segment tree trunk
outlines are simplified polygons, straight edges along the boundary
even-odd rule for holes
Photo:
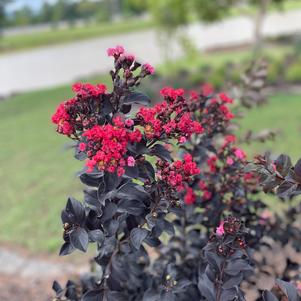
[[[263,45],[263,30],[262,32],[264,20],[270,0],[258,0],[258,9],[256,17],[255,15],[254,34],[254,39],[253,44],[254,54],[258,54],[262,49]]]

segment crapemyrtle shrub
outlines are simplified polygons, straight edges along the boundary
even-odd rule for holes
[[[281,213],[277,212],[266,211],[264,215],[265,219],[262,221],[266,225],[264,242],[265,252],[268,256],[277,249],[281,251],[282,255],[275,264],[264,272],[272,277],[277,276],[281,273],[281,277],[287,281],[294,281],[298,284],[300,280],[301,230],[300,224],[301,210],[301,205],[298,197],[301,193],[300,160],[294,165],[291,159],[288,155],[283,154],[273,159],[268,152],[264,156],[257,156],[253,162],[248,164],[244,169],[248,172],[252,172],[257,175],[258,182],[262,187],[265,192],[278,197],[282,209]],[[266,260],[263,255],[260,260]]]
[[[57,132],[67,136],[74,141],[75,158],[85,162],[83,170],[77,175],[85,186],[83,203],[70,196],[61,215],[64,232],[60,255],[67,255],[76,250],[87,251],[89,244],[93,242],[98,250],[94,260],[97,267],[94,272],[76,282],[69,281],[63,289],[56,281],[53,286],[56,293],[56,300],[111,301],[131,300],[136,301],[209,300],[246,300],[239,285],[252,274],[256,263],[252,257],[249,247],[258,251],[263,236],[273,232],[271,225],[265,220],[264,213],[268,206],[257,197],[259,191],[258,176],[254,168],[246,171],[246,153],[236,145],[236,138],[231,132],[231,120],[235,117],[230,108],[233,100],[223,93],[214,93],[210,87],[204,87],[198,92],[166,87],[161,90],[163,101],[150,106],[150,98],[137,90],[143,78],[153,74],[154,68],[148,64],[139,64],[133,55],[127,54],[122,46],[108,49],[108,55],[114,58],[114,68],[110,73],[113,85],[111,92],[103,84],[95,85],[79,83],[73,85],[74,97],[60,104],[52,118],[57,127]],[[265,292],[260,300],[278,300],[276,296],[299,299],[293,285],[278,281],[275,292]],[[280,238],[274,232],[275,240]]]

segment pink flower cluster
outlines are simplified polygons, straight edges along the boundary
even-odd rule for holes
[[[143,71],[148,75],[150,75],[154,73],[155,71],[154,67],[147,63],[146,63],[142,65],[142,71]]]
[[[220,224],[216,229],[216,233],[218,236],[222,236],[225,232],[224,227],[224,221],[221,221]]]
[[[135,56],[130,54],[127,54],[123,46],[118,45],[114,48],[109,48],[107,51],[108,56],[114,57],[115,61],[115,67],[118,69],[122,67],[124,68],[124,77],[128,78],[132,76],[132,71],[137,68],[135,67],[131,68],[133,64],[135,61]],[[154,73],[155,71],[154,67],[149,64],[150,63],[146,63],[141,66],[140,78],[141,77],[145,77],[146,75],[150,75]]]
[[[107,51],[108,56],[118,57],[123,54],[124,54],[125,50],[123,46],[118,45],[114,48],[108,48]]]

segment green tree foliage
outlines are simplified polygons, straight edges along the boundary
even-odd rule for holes
[[[5,26],[7,21],[6,18],[5,9],[7,4],[8,4],[13,1],[9,0],[0,0],[0,36],[2,31],[2,30],[4,26]]]
[[[145,13],[148,9],[148,5],[147,1],[143,0],[123,0],[122,3],[122,9],[124,14],[129,15],[139,15]]]
[[[33,19],[33,13],[30,7],[26,5],[21,9],[20,9],[15,13],[14,17],[14,21],[16,26],[25,26],[31,24]]]
[[[41,9],[37,12],[31,11],[30,7],[26,6],[16,10],[13,14],[9,16],[9,20],[6,20],[4,6],[14,0],[0,0],[0,26],[19,26],[40,23],[51,23],[55,26],[61,21],[68,21],[71,25],[78,19],[88,21],[93,20],[102,22],[112,20],[116,15],[123,17],[139,15],[147,11],[149,7],[148,6],[147,0],[82,0],[78,1],[70,0],[58,0],[54,2],[50,2],[44,1]]]

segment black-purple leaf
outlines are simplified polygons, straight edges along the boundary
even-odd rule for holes
[[[129,300],[127,296],[121,292],[114,291],[110,291],[107,293],[105,293],[105,298],[107,298],[103,300],[110,301],[127,301]]]
[[[152,289],[150,289],[146,291],[143,296],[143,300],[141,301],[159,301],[160,299],[160,297],[157,292]]]
[[[130,178],[137,178],[138,176],[138,168],[136,164],[135,166],[129,167],[130,166],[125,167],[125,175],[129,177]]]
[[[295,286],[292,284],[279,279],[278,280],[277,278],[276,283],[280,288],[284,294],[285,294],[289,301],[300,301],[300,299],[298,296]]]
[[[215,294],[214,286],[212,282],[209,279],[206,274],[202,274],[199,278],[198,285],[199,290],[201,294],[201,295],[205,297],[207,301],[216,301]]]
[[[160,301],[176,301],[175,295],[172,291],[164,290],[163,290],[160,297]]]
[[[225,289],[229,289],[234,287],[239,286],[239,285],[242,281],[243,279],[243,275],[244,274],[240,273],[238,275],[231,277],[226,281],[224,283],[222,287]]]
[[[70,241],[74,248],[75,248],[81,251],[86,252],[88,247],[89,239],[88,232],[87,234],[86,230],[80,227],[78,227],[70,233]]]
[[[291,167],[292,167],[292,163],[290,157],[286,155],[282,154],[275,160],[276,169],[281,175],[285,177],[288,173]]]
[[[118,211],[121,212],[126,212],[133,215],[137,216],[141,215],[144,211],[145,210],[145,206],[143,202],[136,200],[125,200],[127,199],[120,201],[118,204]]]
[[[117,173],[113,173],[105,172],[104,176],[105,190],[107,192],[114,190],[119,184],[121,179],[121,178],[117,176]]]
[[[234,276],[238,274],[242,271],[253,271],[253,269],[249,264],[248,262],[242,259],[237,259],[239,260],[233,260],[229,262],[225,270],[225,273],[229,275]]]
[[[263,295],[263,300],[266,301],[279,301],[274,294],[268,291],[264,291],[262,297]]]
[[[211,267],[215,269],[216,273],[217,272],[221,270],[221,266],[223,262],[223,259],[217,254],[213,252],[205,252],[205,256],[207,260]]]
[[[85,221],[85,209],[82,203],[71,197],[69,197],[66,205],[66,209],[63,211],[61,216],[62,218],[62,222],[65,223],[77,224],[82,225]]]
[[[65,242],[62,246],[59,253],[60,256],[64,256],[72,253],[75,249],[69,242]]]
[[[296,182],[295,184],[289,181],[283,181],[279,186],[277,190],[277,193],[279,197],[286,199],[286,198],[290,198],[298,188],[298,184]]]
[[[150,149],[150,154],[158,157],[163,160],[171,162],[171,155],[169,151],[161,144],[156,144],[151,148]]]
[[[131,242],[136,249],[139,249],[142,243],[147,236],[148,236],[149,232],[147,229],[139,228],[135,228],[131,231],[130,236],[130,238]]]
[[[121,108],[121,112],[125,114],[129,113],[131,111],[131,107],[133,106],[130,105],[123,105]]]
[[[85,293],[82,299],[82,301],[102,301],[103,299],[103,290],[93,290],[91,291],[87,291],[89,292]]]
[[[101,219],[102,223],[106,222],[106,221],[111,219],[115,214],[117,211],[117,207],[115,203],[107,201],[104,208],[103,209],[103,213]]]
[[[123,101],[123,105],[125,104],[127,105],[135,103],[136,104],[146,105],[146,106],[150,104],[150,98],[146,95],[144,93],[138,92],[132,92],[125,96],[125,97]]]
[[[300,182],[301,180],[301,159],[299,159],[296,164],[294,168],[294,171]]]
[[[97,208],[99,207],[100,203],[99,204],[97,193],[98,193],[97,190],[91,189],[85,189],[84,192],[84,201],[89,205],[92,207]]]
[[[151,163],[147,161],[142,161],[144,162],[139,162],[138,167],[138,173],[139,179],[143,180],[148,179],[153,180],[155,177],[155,171]]]
[[[63,290],[60,284],[56,281],[54,281],[52,287],[53,290],[55,291],[57,295],[61,293]]]
[[[89,173],[84,172],[79,175],[79,177],[82,183],[88,186],[94,187],[98,187],[101,181],[102,181],[103,173],[104,172],[91,173],[93,172]]]
[[[90,231],[89,232],[89,239],[93,242],[95,242],[102,243],[104,239],[104,235],[102,231],[98,229]]]

